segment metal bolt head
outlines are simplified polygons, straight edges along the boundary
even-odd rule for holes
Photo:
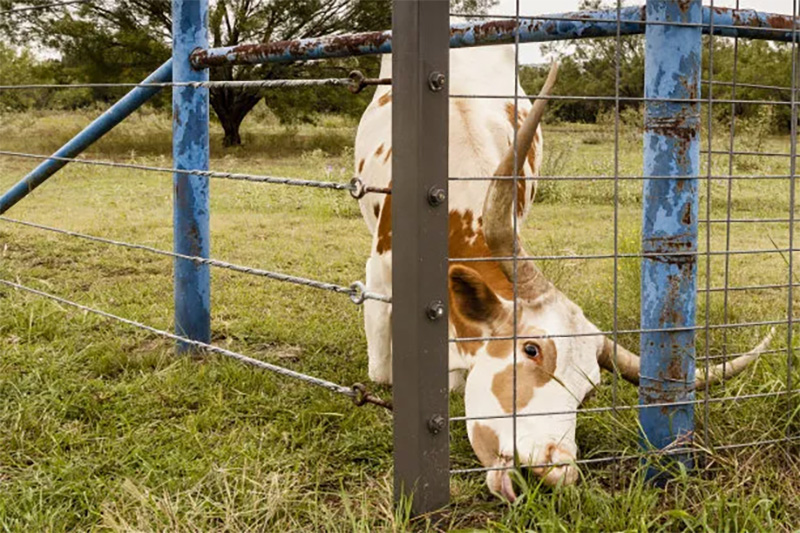
[[[430,73],[428,80],[430,90],[434,92],[440,92],[444,88],[446,77],[444,73],[438,71],[434,71]]]
[[[441,432],[445,428],[446,420],[440,415],[433,415],[428,421],[427,425],[428,429],[431,433],[435,435]]]
[[[444,315],[445,307],[442,301],[437,300],[430,303],[426,309],[426,313],[429,320],[434,321],[440,319]]]
[[[434,186],[428,192],[428,201],[430,205],[435,207],[441,205],[446,201],[447,197],[445,190],[441,188]]]

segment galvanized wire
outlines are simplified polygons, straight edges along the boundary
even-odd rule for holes
[[[612,455],[594,458],[582,459],[567,462],[543,463],[528,465],[523,465],[521,469],[542,469],[573,465],[586,465],[639,460],[649,457],[665,457],[703,451],[707,453],[712,452],[730,450],[758,446],[764,446],[795,442],[800,440],[800,436],[789,436],[771,439],[765,439],[743,443],[732,443],[707,447],[697,446],[679,446],[658,450],[643,450],[636,454],[620,455]],[[495,467],[484,467],[453,469],[449,470],[451,475],[478,473],[509,470],[514,468],[510,466],[497,466]]]
[[[517,258],[521,261],[554,260],[589,260],[614,259],[614,254],[568,254],[564,255],[530,255]],[[706,251],[686,251],[684,252],[670,252],[656,253],[652,252],[632,253],[617,253],[618,258],[641,258],[652,257],[656,258],[677,257],[688,257],[705,255]],[[751,249],[724,251],[708,251],[712,256],[725,255],[762,255],[781,254],[785,252],[796,252],[800,249],[786,248],[771,248],[767,249]],[[449,262],[454,263],[491,262],[510,261],[512,257],[468,257],[450,258]]]
[[[359,185],[361,181],[356,178],[347,183],[300,179],[294,178],[214,171],[173,169],[175,168],[108,161],[43,155],[12,151],[0,150],[0,156],[16,157],[41,160],[51,160],[90,165],[137,170],[160,173],[187,175],[229,180],[306,187],[347,191],[353,194],[359,191],[370,193],[390,194],[392,189]]]
[[[599,330],[595,332],[575,333],[551,333],[536,335],[518,335],[517,338],[527,340],[562,338],[592,337],[613,335],[614,331],[605,331]],[[616,330],[620,334],[663,333],[693,331],[700,331],[707,327],[704,325],[687,326],[677,327],[651,328],[622,329]],[[734,323],[711,324],[706,326],[710,329],[723,329],[728,328],[732,329],[750,327],[786,325],[789,320],[763,320]],[[448,339],[450,343],[458,343],[467,342],[513,340],[513,335],[499,335],[497,336],[453,337]]]
[[[335,393],[350,397],[357,403],[374,403],[385,407],[392,408],[389,404],[369,393],[359,384],[348,387],[326,380],[305,374],[257,359],[220,347],[187,338],[100,310],[80,304],[64,298],[0,278],[0,284],[15,289],[27,292],[68,306],[131,326],[165,338],[173,340],[192,347],[234,359],[240,362],[309,384],[323,388]]]
[[[243,266],[219,260],[186,255],[159,249],[145,245],[135,244],[94,236],[26,221],[17,220],[0,215],[0,221],[65,235],[99,243],[132,249],[145,251],[159,255],[186,260],[198,264],[203,264],[242,273],[295,284],[312,288],[348,295],[353,303],[360,304],[367,300],[373,300],[391,304],[391,297],[370,292],[366,290],[362,282],[355,282],[348,287],[261,269]]]
[[[358,71],[353,71],[348,78],[289,79],[257,80],[220,80],[177,82],[121,82],[75,83],[25,84],[12,84],[0,85],[0,91],[29,90],[74,89],[125,88],[169,88],[174,87],[207,88],[267,89],[328,86],[345,87],[356,93],[368,86],[391,85],[391,79],[385,78],[375,79],[366,77]]]
[[[561,15],[536,15],[530,16],[524,15],[520,16],[514,15],[470,13],[454,13],[450,16],[466,18],[485,19],[518,19],[532,25],[539,21],[591,22],[603,23],[609,25],[615,22],[613,19],[573,15],[569,16]],[[709,24],[669,21],[638,19],[626,19],[622,21],[627,25],[651,26],[699,28],[703,31]],[[717,30],[728,30],[753,29],[746,25],[713,24]],[[767,33],[786,34],[788,29],[758,26],[758,30]],[[797,29],[796,23],[792,31]]]
[[[660,103],[673,103],[704,104],[708,102],[708,98],[675,98],[620,96],[620,102],[647,103],[651,102]],[[550,95],[541,97],[542,100],[555,101],[584,101],[613,102],[617,99],[613,96],[595,95]],[[752,100],[742,99],[736,100],[724,98],[713,99],[713,103],[724,104],[732,103],[776,106],[790,106],[792,102],[783,100]],[[499,99],[503,100],[526,99],[531,98],[527,96],[475,94],[451,94],[450,98],[465,99],[494,100]],[[540,99],[537,95],[536,99]]]
[[[543,411],[531,413],[519,413],[515,416],[522,418],[528,418],[546,416],[583,415],[589,414],[612,413],[616,411],[637,411],[650,408],[660,408],[699,405],[707,401],[711,403],[717,403],[734,402],[757,399],[784,397],[800,391],[800,389],[785,390],[747,394],[732,395],[717,397],[711,397],[701,399],[660,402],[648,404],[624,404],[615,406],[599,407],[559,410]],[[486,415],[484,416],[458,416],[450,417],[451,423],[458,422],[490,420],[499,420],[511,418],[511,415]]]
[[[66,6],[76,4],[85,4],[90,3],[94,0],[66,0],[66,1],[50,3],[41,5],[8,9],[10,10],[0,11],[0,16],[45,9],[56,7]]]
[[[294,79],[272,80],[238,80],[216,81],[178,82],[153,82],[83,83],[49,84],[36,84],[0,85],[0,91],[51,89],[80,89],[111,88],[161,88],[178,87],[201,88],[282,88],[316,86],[350,86],[352,81],[348,78],[328,78],[326,79]]]

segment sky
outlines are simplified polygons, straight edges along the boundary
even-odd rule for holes
[[[520,15],[524,16],[531,15],[555,14],[578,10],[579,0],[519,0],[520,8]],[[767,12],[792,15],[793,11],[793,0],[739,0],[740,9],[753,9]],[[546,62],[539,50],[541,45],[535,43],[521,44],[520,51],[520,62],[525,64]],[[503,15],[514,15],[516,11],[516,0],[500,0],[497,6],[490,10],[490,14]],[[713,5],[721,7],[736,7],[736,0],[714,0]],[[624,0],[622,6],[644,4],[646,0],[638,0],[634,2]],[[606,0],[605,4],[616,6],[614,0]],[[707,6],[712,4],[710,0],[704,0],[703,4]]]

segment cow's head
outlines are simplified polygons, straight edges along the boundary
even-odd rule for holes
[[[638,383],[640,358],[598,333],[599,329],[586,318],[581,309],[550,283],[532,261],[527,260],[514,231],[515,185],[510,176],[515,175],[513,150],[509,150],[498,167],[486,198],[483,214],[483,230],[487,245],[508,281],[516,280],[516,312],[512,298],[501,296],[476,268],[470,268],[469,263],[452,265],[448,274],[452,306],[451,313],[477,336],[501,337],[471,346],[472,362],[465,386],[465,409],[468,420],[467,430],[473,449],[484,466],[492,469],[486,474],[489,488],[511,500],[515,498],[508,467],[513,466],[515,451],[521,465],[529,466],[547,485],[568,484],[577,481],[576,409],[600,381],[600,368],[615,370],[632,383]],[[545,101],[538,98],[518,134],[517,153],[526,154],[544,109]],[[771,334],[756,349],[735,360],[711,369],[710,380],[734,376],[759,355],[769,341]],[[546,95],[556,78],[553,68],[542,92]],[[703,374],[698,371],[697,382],[702,386]],[[521,260],[509,261],[516,254]],[[517,415],[515,423],[511,416],[515,411]]]

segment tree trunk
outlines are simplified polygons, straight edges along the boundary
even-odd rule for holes
[[[260,94],[243,89],[235,88],[211,88],[210,93],[210,103],[220,121],[224,131],[223,147],[241,146],[242,142],[239,130],[244,119],[248,114],[262,98]]]
[[[239,130],[244,117],[232,117],[228,115],[226,116],[220,116],[220,120],[224,131],[223,147],[241,146],[242,142]]]

